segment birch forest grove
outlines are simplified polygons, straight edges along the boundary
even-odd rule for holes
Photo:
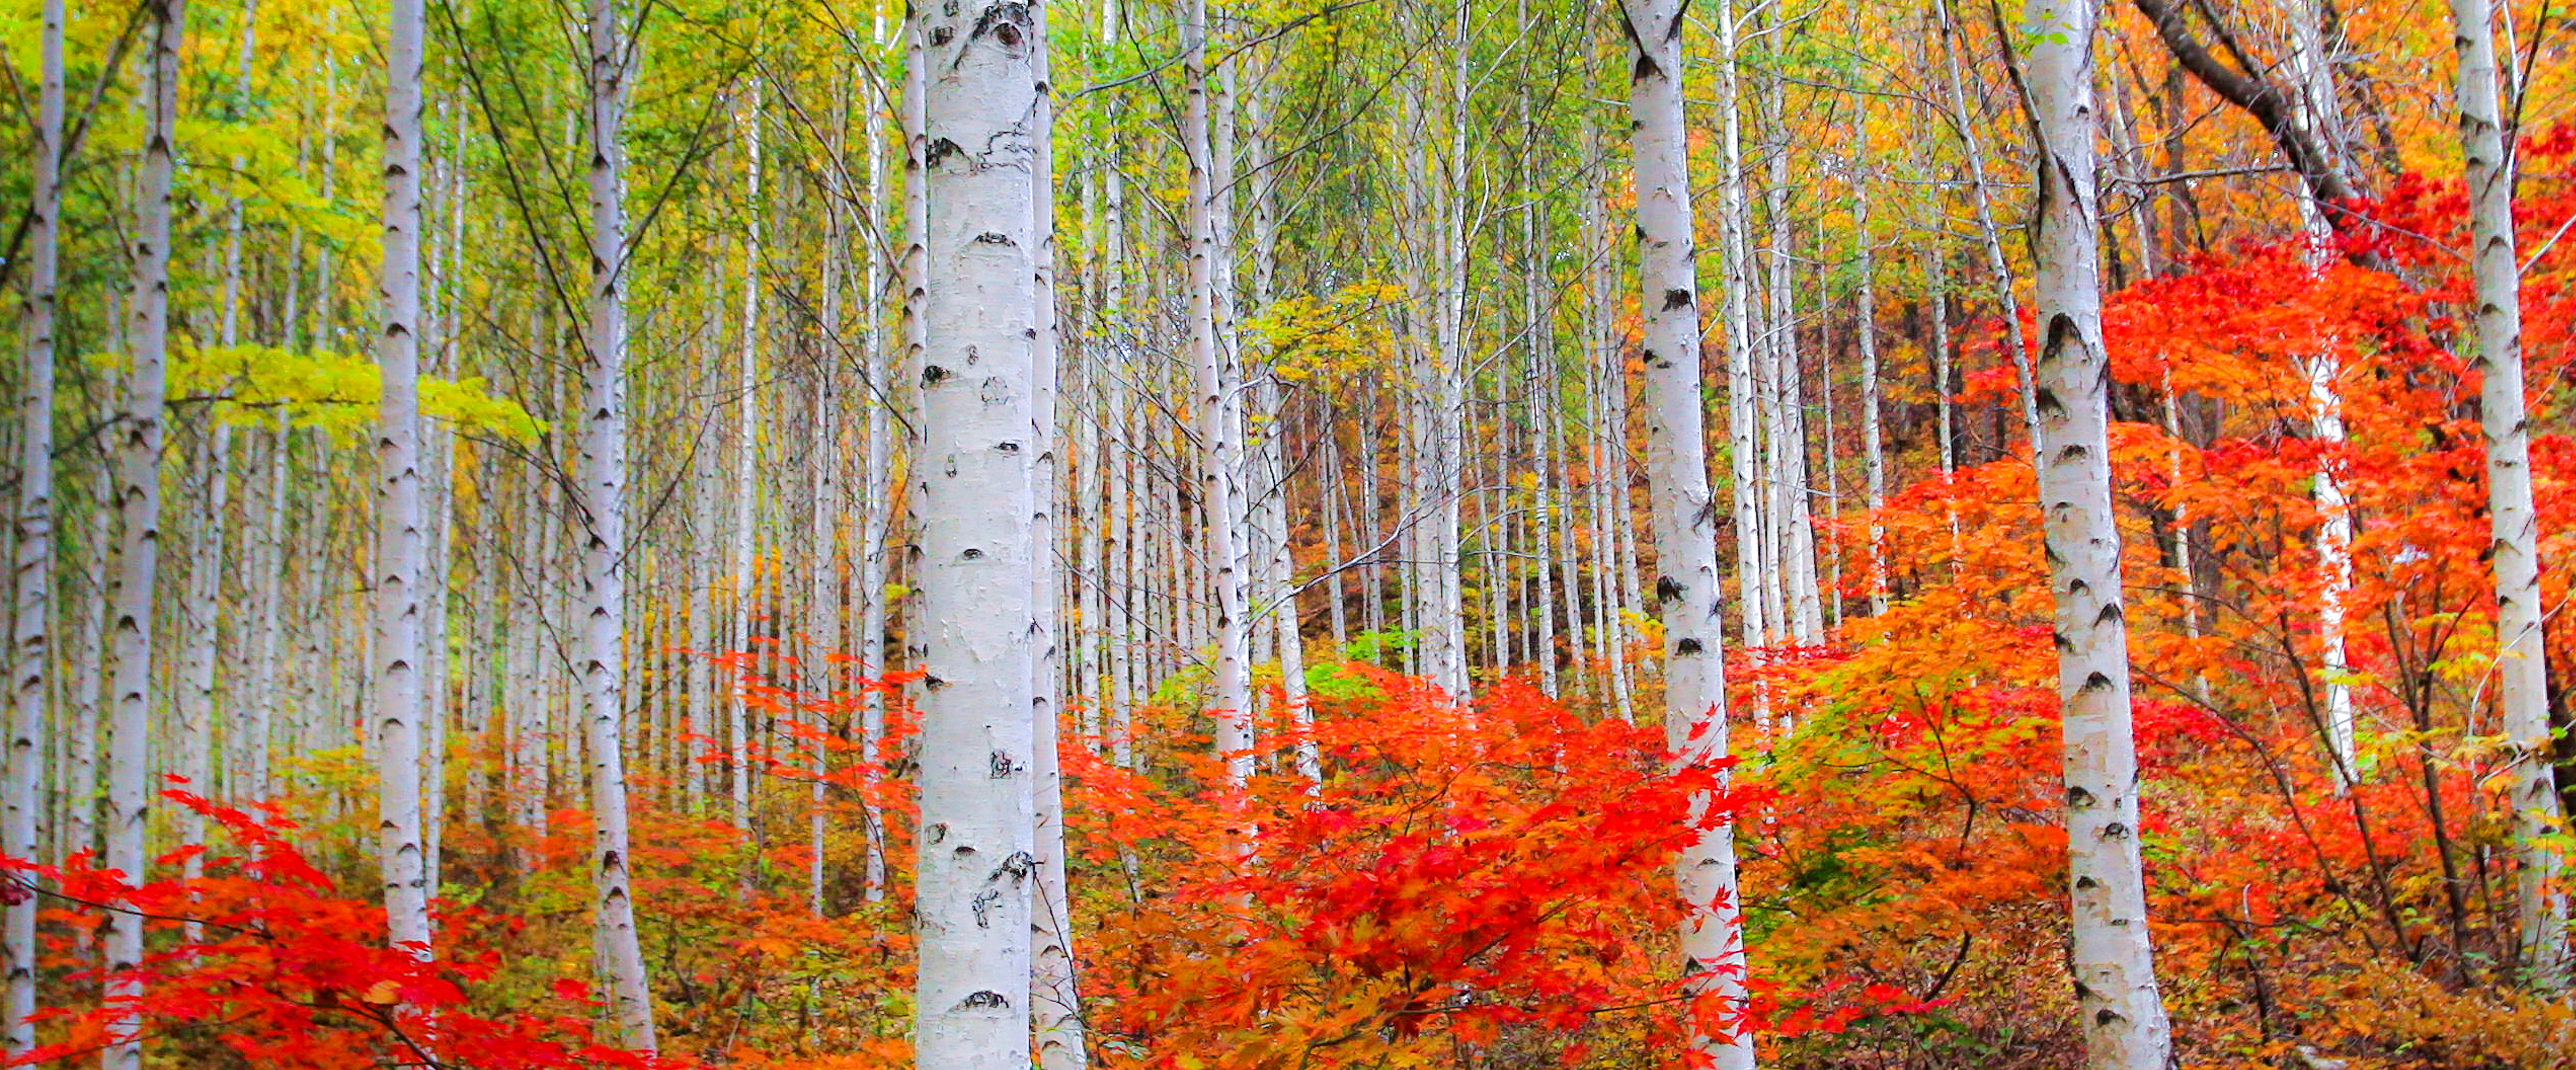
[[[0,1066],[172,1070],[2576,1070],[2576,12],[2546,0],[0,0],[0,509]]]

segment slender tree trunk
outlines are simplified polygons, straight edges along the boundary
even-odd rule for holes
[[[1213,576],[1217,603],[1217,658],[1215,690],[1216,749],[1227,770],[1229,787],[1239,789],[1252,772],[1251,708],[1246,643],[1248,631],[1238,561],[1241,533],[1236,528],[1239,454],[1238,427],[1229,417],[1230,399],[1236,389],[1218,319],[1222,309],[1217,295],[1222,237],[1208,101],[1210,79],[1206,59],[1207,21],[1204,0],[1183,0],[1180,29],[1188,89],[1183,124],[1189,164],[1189,348],[1195,375],[1198,431],[1203,451],[1201,504],[1206,516],[1206,558]]]
[[[1728,755],[1719,578],[1700,404],[1700,340],[1682,88],[1683,22],[1680,0],[1622,0],[1622,15],[1634,52],[1631,79],[1632,143],[1645,348],[1643,354],[1659,609],[1665,629],[1665,718],[1668,746],[1678,762],[1702,765]],[[1677,889],[1685,908],[1681,931],[1685,989],[1695,997],[1688,1018],[1692,1050],[1721,1070],[1746,1070],[1755,1064],[1754,1041],[1743,1021],[1746,999],[1745,954],[1731,825],[1700,829],[1695,816],[1713,801],[1702,796],[1676,866]]]
[[[916,661],[924,671],[917,908],[920,939],[915,1058],[923,1070],[1026,1065],[1030,1043],[1031,927],[1036,878],[1032,767],[1037,746],[1036,705],[1035,556],[1048,548],[1035,542],[1040,410],[1035,332],[1041,324],[1034,174],[1041,158],[1028,121],[1044,107],[1043,29],[1027,5],[985,0],[965,6],[922,10],[925,131],[932,152],[922,161],[927,203],[925,342],[920,373],[921,440],[914,501],[921,596]]]
[[[2481,377],[2480,396],[2486,451],[2499,647],[2497,702],[2504,734],[2516,750],[2509,793],[2518,876],[2516,907],[2522,963],[2534,991],[2557,993],[2569,984],[2568,894],[2560,882],[2561,861],[2547,839],[2563,820],[2552,772],[2538,539],[2521,350],[2520,268],[2513,225],[2513,171],[2496,99],[2497,55],[2488,0],[2452,0],[2460,135],[2468,173],[2478,349],[2471,366]]]
[[[821,177],[825,240],[821,251],[820,342],[816,351],[807,461],[810,494],[805,656],[801,674],[809,703],[831,703],[838,695],[838,674],[833,660],[842,645],[838,541],[844,499],[838,480],[842,458],[838,413],[840,407],[836,349],[841,345],[842,257],[847,244],[841,220],[839,179],[845,160],[842,125],[834,122]],[[829,722],[817,706],[807,717],[811,740],[807,742],[808,784],[808,903],[811,916],[824,917],[825,852]],[[846,93],[835,93],[837,114],[847,114]]]
[[[383,262],[380,279],[383,326],[376,343],[381,391],[377,444],[377,581],[374,592],[376,734],[379,777],[379,859],[390,941],[426,959],[430,940],[422,811],[423,597],[426,542],[422,499],[419,358],[421,323],[421,264],[422,72],[425,17],[421,0],[392,0],[384,124]]]
[[[1799,347],[1795,284],[1794,222],[1789,201],[1791,177],[1786,78],[1775,65],[1765,76],[1765,110],[1772,142],[1768,158],[1771,292],[1769,332],[1771,361],[1766,392],[1776,414],[1771,443],[1775,522],[1781,565],[1779,573],[1787,619],[1779,623],[1794,642],[1807,647],[1824,640],[1824,610],[1818,575],[1803,399],[1803,365]],[[1778,5],[1765,5],[1765,35],[1776,42],[1785,32]],[[1780,731],[1787,732],[1787,711],[1782,710]]]
[[[760,329],[761,253],[762,82],[756,76],[750,83],[748,103],[741,124],[747,157],[746,228],[741,335],[736,372],[734,467],[735,504],[732,559],[733,651],[745,659],[732,689],[731,718],[732,769],[731,790],[733,824],[747,840],[754,835],[751,790],[756,774],[752,753],[750,700],[747,680],[758,660],[751,639],[755,604],[754,513],[758,497],[753,475],[757,453],[757,394],[755,362]]]
[[[868,306],[864,361],[872,392],[864,439],[864,504],[857,552],[860,613],[858,651],[862,674],[879,681],[889,672],[884,638],[887,625],[887,547],[891,521],[891,432],[896,394],[891,384],[898,372],[887,359],[886,304],[883,293],[888,267],[885,243],[868,242],[867,281]],[[886,832],[883,812],[871,793],[862,803],[866,842],[863,866],[863,897],[871,903],[883,899],[886,882]],[[867,203],[874,219],[884,203],[884,112],[881,95],[872,95],[862,130],[867,147]],[[879,687],[868,687],[861,697],[862,768],[875,769],[884,756],[885,695]],[[883,8],[873,15],[871,70],[888,45]]]
[[[117,492],[123,524],[120,572],[112,607],[115,662],[105,863],[135,885],[146,880],[145,833],[150,811],[150,726],[155,678],[153,623],[159,556],[168,353],[171,213],[184,0],[154,0],[138,224],[132,244],[131,350]],[[105,942],[110,1000],[141,1000],[144,986],[132,973],[143,957],[143,919],[136,914],[111,913]],[[140,1016],[130,1012],[111,1026],[103,1060],[104,1070],[141,1070]]]
[[[87,513],[83,527],[81,570],[84,581],[76,600],[80,608],[74,639],[71,699],[76,711],[66,778],[69,835],[65,853],[99,849],[101,828],[100,733],[104,721],[112,715],[108,668],[103,660],[108,652],[107,606],[114,600],[113,569],[117,547],[114,528],[116,518],[112,460],[103,451],[92,475]]]
[[[1942,0],[1938,10],[1944,25],[1943,44],[1952,118],[1963,144],[1963,156],[1969,171],[1971,196],[2006,332],[2009,356],[2022,388],[2022,413],[2025,429],[2036,443],[2039,416],[2033,390],[2033,373],[2012,275],[1992,208],[1977,129],[1977,114],[1969,108],[1960,71],[1960,44],[1953,39],[1961,30],[1953,24],[1947,0]],[[2001,42],[1998,47],[2011,48],[2012,42]],[[2089,82],[2085,90],[2089,102]]]
[[[279,703],[280,611],[287,539],[286,516],[287,493],[293,461],[291,431],[283,419],[266,433],[267,478],[260,545],[255,552],[257,573],[254,582],[255,616],[250,686],[242,704],[242,720],[238,728],[243,765],[235,796],[247,799],[264,799],[273,795],[271,749],[274,709]]]
[[[19,481],[14,522],[11,689],[4,827],[0,827],[0,852],[21,859],[37,859],[37,820],[48,739],[46,706],[52,682],[53,475],[52,470],[55,319],[64,124],[64,6],[62,0],[44,0],[41,33],[41,76],[31,182],[29,270],[20,308],[25,340],[19,392]],[[34,1045],[37,984],[36,896],[20,893],[6,907],[6,1055],[21,1055]]]
[[[1886,480],[1875,312],[1874,238],[1870,227],[1871,173],[1865,156],[1856,163],[1853,178],[1853,222],[1857,283],[1855,322],[1860,362],[1860,402],[1866,487],[1872,518],[1869,527],[1870,610],[1872,617],[1885,614],[1889,602],[1883,526],[1876,519],[1886,506]],[[1868,119],[1865,107],[1858,122],[1865,129]],[[1865,143],[1856,150],[1866,154]]]
[[[2354,579],[2350,550],[2354,523],[2334,463],[2346,436],[2337,381],[2341,370],[2331,344],[2301,360],[2308,387],[2312,433],[2327,450],[2319,457],[2311,491],[2321,518],[2314,540],[2324,581],[2317,608],[2328,756],[2340,785],[2349,786],[2358,780],[2357,723],[2346,645],[2346,622]],[[2291,43],[2287,66],[2302,102],[2293,119],[2320,145],[2325,169],[2340,172],[2340,158],[2333,148],[2340,123],[2331,68],[2315,0],[2290,0],[2287,6]],[[2300,185],[2298,202],[2308,245],[2305,258],[2312,270],[2321,270],[2334,259],[2333,206],[2320,203],[2307,185]]]
[[[1765,550],[1756,404],[1759,395],[1754,366],[1753,320],[1748,296],[1751,261],[1741,157],[1741,92],[1738,68],[1738,6],[1735,0],[1721,0],[1716,16],[1719,38],[1717,107],[1720,129],[1719,185],[1724,297],[1724,331],[1727,356],[1728,434],[1736,544],[1737,588],[1742,640],[1747,647],[1767,646],[1771,635],[1762,596]]]
[[[1033,256],[1029,311],[1034,320],[1030,400],[1035,460],[1030,469],[1030,604],[1035,652],[1031,667],[1033,844],[1037,884],[1031,905],[1030,1001],[1041,1070],[1081,1070],[1089,1064],[1083,1026],[1067,872],[1066,816],[1060,755],[1063,714],[1058,664],[1062,651],[1056,542],[1060,467],[1056,454],[1059,330],[1055,299],[1056,275],[1054,120],[1046,4],[1042,2],[1029,5],[1031,35],[1036,41],[1026,60],[1034,90],[1028,182],[1029,232]]]
[[[2108,432],[2109,369],[2101,335],[2093,93],[2095,1],[2028,0],[2023,19],[2041,169],[2041,211],[2034,239],[2037,308],[2042,339],[2032,402],[2041,416],[2034,443],[2052,587],[2063,716],[2074,974],[2089,1067],[2099,1070],[2161,1070],[2171,1059],[2169,1030],[2154,973],[2138,835],[2138,775],[2131,722],[2130,679],[2121,588],[2120,540],[2113,509]]]
[[[625,632],[627,421],[625,270],[627,266],[623,127],[629,90],[628,45],[617,21],[614,0],[590,0],[588,44],[590,283],[583,361],[583,411],[579,483],[583,516],[581,623],[578,662],[594,814],[594,901],[602,959],[608,968],[611,1015],[627,1048],[648,1053],[656,1048],[652,1002],[635,925],[629,858],[626,772],[623,763],[623,637]]]

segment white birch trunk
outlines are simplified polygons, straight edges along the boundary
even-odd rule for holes
[[[1772,142],[1768,160],[1771,294],[1769,330],[1771,365],[1766,392],[1776,415],[1770,453],[1774,475],[1774,518],[1781,563],[1779,575],[1787,617],[1781,623],[1793,641],[1805,647],[1820,644],[1824,638],[1824,614],[1818,574],[1803,404],[1803,365],[1798,346],[1792,213],[1790,207],[1791,168],[1785,76],[1776,68],[1765,75],[1766,107]],[[1778,5],[1765,5],[1765,35],[1776,38],[1785,31]],[[1779,731],[1789,731],[1785,709]]]
[[[756,352],[760,328],[761,253],[762,82],[756,77],[751,80],[747,108],[740,122],[747,156],[746,227],[740,344],[736,369],[736,416],[733,478],[735,507],[732,537],[732,641],[735,652],[751,659],[740,672],[748,676],[756,659],[750,641],[754,607],[754,511],[758,496],[754,479],[757,444]],[[735,827],[747,840],[753,835],[751,788],[756,775],[751,756],[751,718],[748,690],[739,679],[734,685],[730,720],[732,817]]]
[[[686,715],[682,730],[689,741],[682,743],[679,760],[682,764],[686,806],[691,815],[703,814],[708,790],[707,765],[697,760],[703,746],[701,739],[712,736],[713,692],[712,661],[717,636],[713,627],[711,593],[717,570],[716,504],[713,451],[696,451],[691,455],[692,548],[687,607]],[[721,370],[711,333],[702,364],[715,374]],[[712,410],[704,418],[707,428],[716,426]]]
[[[2312,494],[2321,518],[2314,540],[2324,583],[2317,606],[2328,755],[2340,785],[2348,787],[2358,782],[2357,721],[2346,642],[2346,623],[2354,578],[2350,550],[2354,521],[2331,459],[2346,439],[2337,382],[2341,369],[2331,345],[2301,360],[2308,387],[2312,432],[2329,452],[2316,466]],[[2291,43],[2287,66],[2302,103],[2291,114],[2320,144],[2332,145],[2340,123],[2332,74],[2315,0],[2290,0],[2287,6]],[[2305,255],[2311,269],[2322,269],[2333,259],[2333,207],[2319,202],[2305,183],[2300,183],[2298,203],[2309,245]],[[2327,167],[2340,167],[2333,151],[2327,151]]]
[[[376,448],[377,480],[374,697],[379,781],[378,851],[390,943],[426,958],[430,950],[421,789],[424,641],[422,594],[426,553],[420,465],[420,418],[422,79],[425,15],[421,0],[393,0],[387,52],[386,115],[383,125],[383,261],[380,279],[383,321],[376,348],[381,390]]]
[[[1978,115],[1969,108],[1960,71],[1959,46],[1952,39],[1953,30],[1946,29],[1942,37],[1952,118],[1963,144],[1963,156],[1969,172],[1971,197],[2006,333],[2009,356],[2021,386],[2022,413],[2026,431],[2036,444],[2040,419],[2034,395],[2034,374],[2020,315],[2015,287],[1992,206],[1976,124]],[[1945,0],[1938,7],[1945,27],[1949,26],[1951,12]],[[2089,81],[2085,89],[2088,99],[2091,92]]]
[[[29,272],[19,309],[25,337],[19,393],[19,485],[15,503],[10,684],[5,823],[0,825],[0,852],[23,860],[38,858],[37,821],[48,739],[46,708],[53,676],[51,620],[54,535],[52,461],[55,327],[64,127],[64,6],[62,0],[45,0],[42,13],[40,82],[29,214]],[[7,993],[0,1014],[8,1056],[20,1055],[34,1045],[37,985],[36,896],[22,893],[6,907],[5,938]]]
[[[920,950],[916,1000],[915,1063],[924,1070],[1000,1070],[1027,1066],[1030,1046],[1031,926],[1036,888],[1032,769],[1037,745],[1034,674],[1038,669],[1032,575],[1041,546],[1033,537],[1040,438],[1035,333],[1043,317],[1035,285],[1040,236],[1035,232],[1037,148],[1030,122],[1041,114],[1044,38],[1028,6],[999,0],[922,11],[924,153],[926,305],[920,372],[920,451],[914,502],[921,597],[916,656],[923,678],[917,911]]]
[[[1239,447],[1237,427],[1228,410],[1234,387],[1220,334],[1219,259],[1224,256],[1210,129],[1205,0],[1183,0],[1180,27],[1187,85],[1183,126],[1189,164],[1188,221],[1189,353],[1195,376],[1197,430],[1204,455],[1200,464],[1207,532],[1206,553],[1216,592],[1217,661],[1213,715],[1217,725],[1215,747],[1227,770],[1229,788],[1239,789],[1252,772],[1251,707],[1246,645],[1248,631],[1238,565],[1240,534],[1235,528]]]
[[[234,794],[243,799],[266,799],[273,793],[271,749],[274,710],[279,703],[279,659],[282,576],[285,562],[287,489],[292,465],[291,432],[282,420],[266,434],[266,484],[259,544],[254,553],[257,570],[253,596],[256,603],[250,685],[243,699],[237,741],[242,763]]]
[[[2552,774],[2536,514],[2521,352],[2520,267],[2512,218],[2513,175],[2497,101],[2497,55],[2488,0],[2452,0],[2460,135],[2466,164],[2472,234],[2478,351],[2471,365],[2481,376],[2480,401],[2486,452],[2499,644],[2497,703],[2504,734],[2515,750],[2509,791],[2518,874],[2516,909],[2521,963],[2533,990],[2555,994],[2569,984],[2568,893],[2560,882],[2562,862],[2547,840],[2564,821]]]
[[[113,599],[114,672],[105,864],[138,885],[146,879],[145,833],[150,811],[150,722],[155,703],[154,624],[159,557],[168,352],[171,214],[184,0],[157,0],[151,6],[154,24],[148,59],[147,120],[139,190],[139,219],[132,244],[131,349],[117,491],[123,524],[119,579]],[[140,1000],[143,984],[130,976],[143,955],[143,918],[120,911],[109,916],[105,945],[107,968],[118,976],[105,986],[110,1000]],[[140,1018],[130,1013],[111,1025],[102,1063],[105,1070],[141,1070]]]
[[[1724,331],[1727,356],[1728,434],[1736,547],[1737,586],[1742,642],[1750,648],[1769,645],[1770,631],[1761,594],[1768,556],[1764,547],[1756,404],[1758,396],[1748,295],[1751,260],[1741,152],[1741,92],[1738,68],[1738,6],[1735,0],[1721,0],[1716,17],[1719,38],[1718,83],[1720,221],[1724,287]]]
[[[590,0],[588,9],[589,203],[590,280],[587,334],[582,358],[583,402],[579,479],[583,522],[580,642],[577,657],[594,813],[594,906],[602,960],[607,967],[610,1013],[627,1048],[648,1053],[656,1048],[652,1002],[635,925],[632,897],[622,724],[627,442],[625,270],[627,266],[623,127],[629,90],[628,47],[618,24],[613,0]]]
[[[868,242],[867,281],[868,307],[864,357],[873,405],[867,410],[863,462],[864,506],[856,551],[860,610],[858,653],[862,673],[874,680],[888,673],[884,637],[887,625],[887,548],[890,524],[891,453],[894,394],[891,381],[900,373],[886,360],[887,342],[883,290],[888,267],[885,242]],[[863,801],[864,834],[863,895],[868,902],[881,901],[886,887],[885,824],[881,809],[871,798]],[[867,155],[867,202],[872,219],[879,218],[884,204],[884,112],[881,95],[870,100],[863,126]],[[861,758],[866,763],[878,762],[884,738],[885,695],[872,686],[861,696]],[[882,55],[888,45],[883,9],[873,15],[870,39],[875,55]]]
[[[1876,518],[1886,504],[1886,480],[1875,308],[1874,240],[1870,225],[1870,174],[1865,156],[1854,166],[1853,187],[1857,295],[1854,315],[1860,363],[1860,401],[1867,501],[1873,517],[1869,526],[1870,611],[1873,616],[1884,615],[1888,605],[1888,586],[1883,527]],[[1865,126],[1868,117],[1865,110],[1860,121]],[[1865,143],[1857,150],[1866,153]]]
[[[1055,296],[1056,274],[1054,120],[1046,6],[1042,2],[1029,4],[1030,34],[1037,43],[1026,60],[1035,88],[1029,142],[1029,232],[1033,250],[1030,312],[1034,321],[1030,399],[1033,457],[1029,475],[1030,604],[1035,650],[1030,669],[1032,729],[1032,841],[1037,883],[1031,906],[1031,960],[1030,1003],[1041,1070],[1081,1070],[1089,1064],[1082,1020],[1066,861],[1066,816],[1060,755],[1063,718],[1060,662],[1062,649],[1056,539],[1060,468],[1056,453],[1059,335]]]
[[[1668,745],[1678,763],[1705,764],[1728,754],[1722,635],[1723,616],[1700,403],[1701,355],[1682,88],[1683,22],[1680,0],[1622,0],[1623,19],[1633,48],[1630,97],[1648,421],[1648,470],[1653,489],[1653,528],[1658,569],[1656,595],[1665,632],[1665,720]],[[1748,1070],[1756,1063],[1753,1036],[1740,1024],[1746,1001],[1745,954],[1731,825],[1687,833],[1676,866],[1677,890],[1685,908],[1681,934],[1684,982],[1695,1006],[1687,1016],[1691,1049],[1720,1070]],[[1695,817],[1711,800],[1694,800]]]
[[[117,547],[114,528],[116,516],[112,461],[104,455],[92,474],[87,513],[84,522],[80,570],[84,580],[77,602],[81,607],[75,626],[70,700],[75,709],[70,750],[65,776],[68,836],[64,853],[99,849],[101,829],[100,732],[112,709],[107,658],[109,640],[107,609],[114,596],[113,575]]]
[[[2094,2],[2028,1],[2023,21],[2040,162],[2040,215],[2034,239],[2037,311],[2042,339],[2035,381],[2037,475],[2056,613],[2073,938],[2071,960],[2090,1069],[2161,1070],[2172,1059],[2169,1029],[2154,973],[2138,835],[2138,771],[2134,745],[2118,531],[2114,514],[2108,438],[2109,369],[2101,334],[2093,92]]]

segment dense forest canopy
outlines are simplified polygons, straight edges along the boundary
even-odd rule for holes
[[[0,440],[9,626],[0,846],[6,1066],[1152,1069],[2576,1067],[2569,907],[2576,529],[2576,104],[2563,11],[2542,0],[2026,0],[1258,0],[868,0],[9,0],[0,10],[10,152],[0,157],[0,285],[14,310]]]

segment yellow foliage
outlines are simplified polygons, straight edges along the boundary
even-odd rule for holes
[[[1242,325],[1269,359],[1276,373],[1283,381],[1312,384],[1327,390],[1364,372],[1387,366],[1398,345],[1379,312],[1387,305],[1403,300],[1402,288],[1389,283],[1365,282],[1346,286],[1328,296],[1299,295],[1283,298]]]
[[[344,443],[357,441],[373,427],[381,386],[375,363],[365,357],[330,352],[302,352],[255,344],[205,348],[183,343],[175,346],[169,384],[172,399],[197,399],[213,403],[224,418],[243,425],[266,423],[282,416],[296,426],[322,428]],[[420,385],[422,414],[471,430],[524,442],[534,439],[548,428],[514,400],[494,393],[481,376],[451,381],[423,375]],[[123,365],[123,356],[93,355],[95,362]]]

